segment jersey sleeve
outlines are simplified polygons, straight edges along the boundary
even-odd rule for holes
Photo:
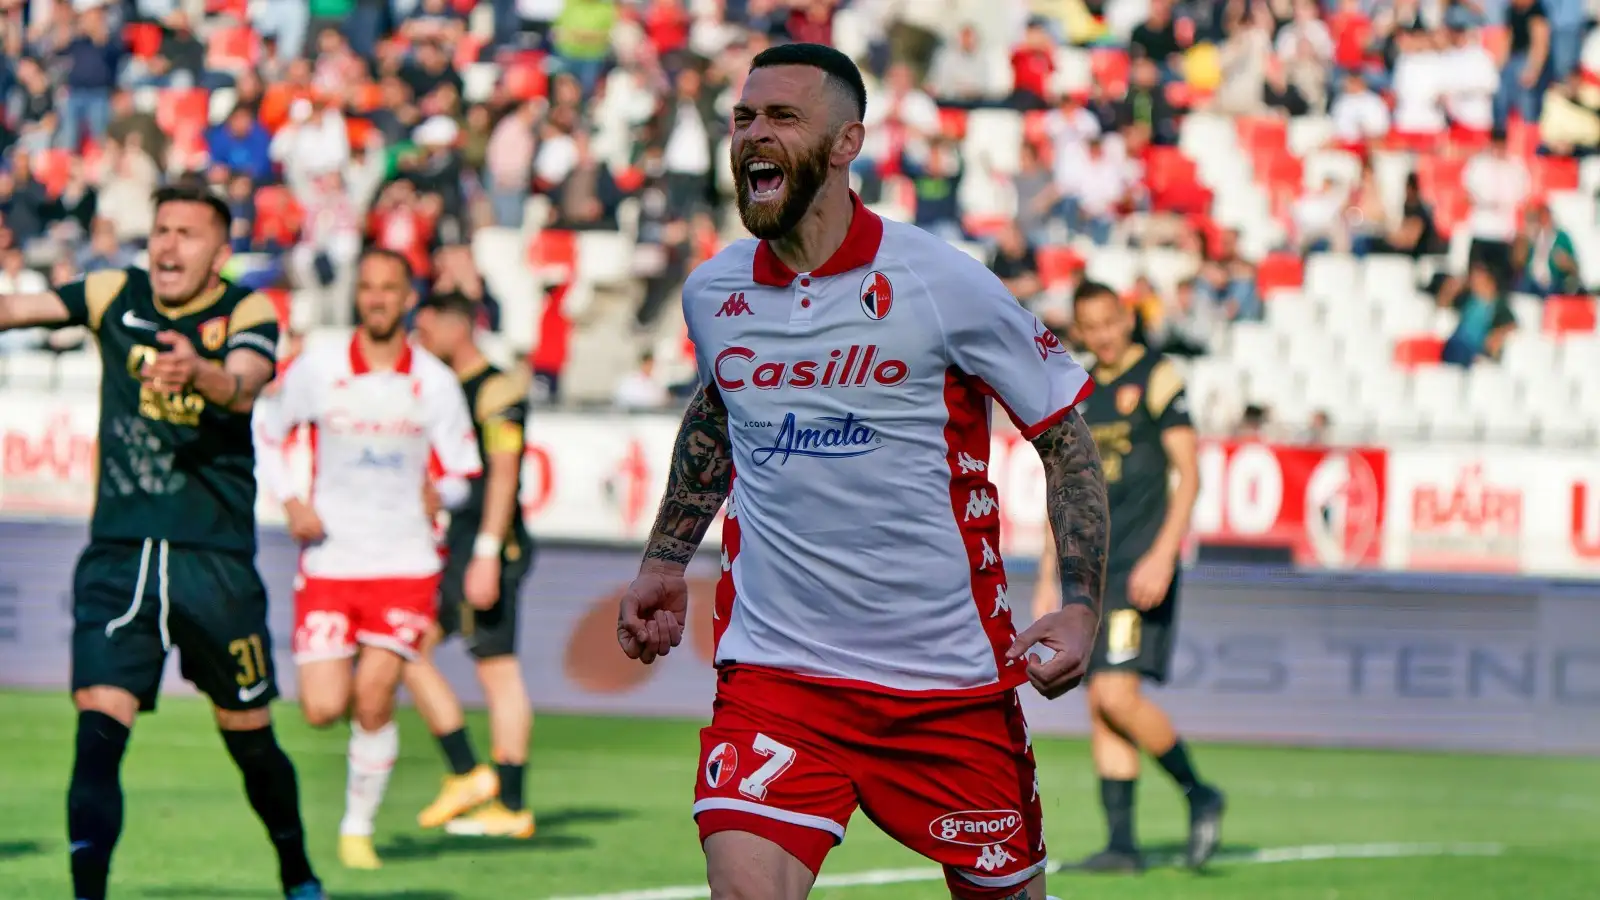
[[[426,411],[431,449],[436,457],[444,478],[472,478],[482,473],[482,466],[472,416],[468,409],[464,393],[452,376],[429,377]]]
[[[106,311],[127,283],[128,275],[125,270],[105,270],[90,273],[83,278],[55,289],[55,293],[66,308],[68,317],[63,326],[88,326],[91,330],[98,331]]]
[[[528,414],[528,379],[520,373],[498,373],[487,378],[479,389],[473,414],[482,438],[484,450],[487,454],[514,453],[520,457],[524,448],[526,423]]]
[[[999,279],[973,262],[976,273],[955,283],[965,282],[969,289],[953,291],[947,285],[935,285],[933,299],[945,333],[948,358],[957,368],[981,381],[986,392],[1001,404],[1024,437],[1031,440],[1055,424],[1092,392],[1094,385],[1087,372],[1073,360],[1056,336],[1012,297]]]
[[[1166,359],[1161,359],[1153,366],[1147,382],[1146,396],[1147,408],[1152,419],[1162,431],[1175,428],[1193,428],[1193,423],[1190,415],[1185,383],[1175,364]]]
[[[255,404],[252,419],[252,431],[256,452],[256,472],[258,483],[263,491],[280,501],[286,501],[299,496],[286,459],[286,442],[297,426],[314,424],[314,387],[317,379],[311,360],[302,358],[291,365],[282,380],[278,393],[267,402]]]
[[[235,308],[229,318],[227,348],[230,353],[237,349],[247,349],[263,356],[270,362],[276,362],[280,326],[276,308],[268,297],[258,292],[248,295]]]

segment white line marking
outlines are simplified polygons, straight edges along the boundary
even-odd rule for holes
[[[1212,865],[1244,865],[1351,859],[1439,857],[1489,857],[1501,855],[1506,848],[1498,843],[1372,843],[1368,844],[1312,845],[1260,849],[1251,851],[1221,851],[1212,860]],[[942,868],[917,868],[872,870],[854,873],[819,876],[815,887],[830,888],[890,885],[944,880]],[[706,887],[686,885],[603,894],[562,897],[552,900],[706,900],[710,894]],[[1151,861],[1156,865],[1177,863],[1178,856]],[[1051,863],[1051,872],[1061,871],[1061,863]]]

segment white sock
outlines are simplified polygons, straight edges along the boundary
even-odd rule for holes
[[[380,806],[399,750],[398,726],[391,722],[374,731],[368,731],[352,721],[352,731],[348,749],[348,772],[346,810],[340,829],[341,835],[373,835],[375,817]]]

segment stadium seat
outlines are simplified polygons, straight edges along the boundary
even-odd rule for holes
[[[494,62],[473,62],[462,70],[463,88],[463,99],[470,103],[486,103],[491,97],[497,84],[501,78],[500,68]]]
[[[940,107],[939,112],[941,127],[944,136],[957,140],[962,140],[966,136],[968,118],[966,110],[952,107]]]
[[[268,185],[257,189],[255,196],[256,218],[254,229],[254,239],[261,244],[274,242],[283,247],[291,246],[296,242],[301,224],[301,209],[289,189],[280,185]]]
[[[1399,339],[1395,344],[1394,363],[1401,368],[1412,368],[1437,365],[1440,361],[1443,347],[1443,340],[1432,335],[1418,335]]]
[[[1039,276],[1046,289],[1065,289],[1074,284],[1079,273],[1083,272],[1085,265],[1084,259],[1069,246],[1042,246],[1035,249],[1035,257]]]
[[[1543,324],[1543,330],[1550,335],[1560,335],[1572,332],[1593,333],[1596,329],[1596,302],[1593,297],[1583,296],[1571,296],[1569,297],[1550,297],[1545,300]]]
[[[1561,368],[1564,373],[1580,382],[1600,387],[1600,377],[1595,376],[1600,370],[1600,334],[1592,333],[1574,332],[1563,335],[1559,343]]]
[[[507,93],[512,97],[520,101],[526,101],[546,96],[548,91],[548,77],[544,69],[542,56],[537,54],[520,54],[511,61],[504,70],[502,83]]]
[[[1288,253],[1274,253],[1262,260],[1257,267],[1256,280],[1258,292],[1263,299],[1270,301],[1276,292],[1299,289],[1304,282],[1304,268],[1299,255]]]
[[[50,197],[57,197],[63,192],[71,176],[73,154],[63,149],[47,149],[34,154],[31,158],[34,179],[43,185]]]
[[[1023,130],[1022,117],[1017,111],[1005,109],[975,109],[967,116],[967,133],[962,145],[962,157],[968,160],[981,160],[994,171],[1008,175],[1016,173],[1020,168],[1021,159],[1020,150]]]
[[[122,38],[130,53],[138,59],[147,60],[158,55],[163,38],[163,33],[159,24],[152,22],[138,22],[126,25],[123,29]]]
[[[1117,48],[1095,48],[1090,51],[1090,71],[1094,82],[1107,97],[1118,98],[1125,94],[1128,88],[1131,65],[1128,51]]]
[[[1477,411],[1459,402],[1442,403],[1420,403],[1419,410],[1424,427],[1430,440],[1440,442],[1474,440],[1479,437],[1482,423]]]
[[[632,243],[622,232],[602,231],[585,231],[577,233],[574,259],[580,279],[596,286],[617,286],[626,283],[631,276]]]

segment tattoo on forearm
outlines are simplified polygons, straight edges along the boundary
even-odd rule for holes
[[[1098,612],[1102,604],[1109,534],[1109,514],[1105,479],[1098,452],[1089,428],[1080,415],[1074,412],[1033,440],[1045,467],[1047,489],[1047,512],[1056,543],[1063,603],[1086,603]]]
[[[644,557],[688,565],[730,489],[732,476],[732,459],[728,433],[727,412],[714,388],[707,387],[696,394],[685,412],[675,446],[666,488]]]
[[[1020,890],[1001,899],[1002,900],[1028,900],[1028,889],[1025,887]]]

